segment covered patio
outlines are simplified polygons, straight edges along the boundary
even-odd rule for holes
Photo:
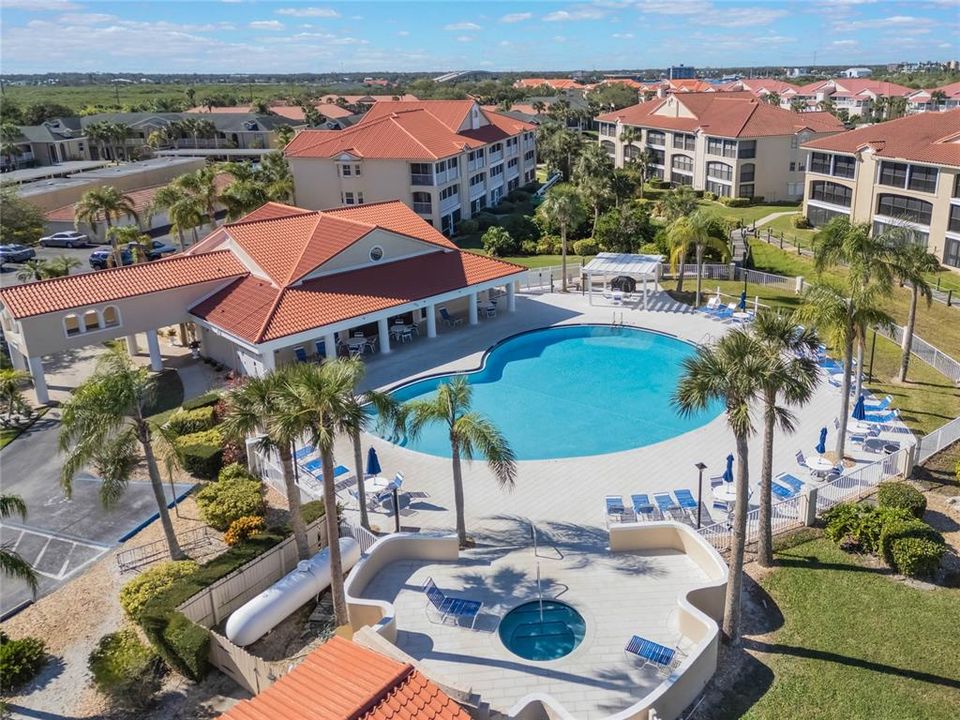
[[[648,309],[648,281],[652,283],[656,292],[662,256],[651,255],[603,252],[599,254],[584,267],[582,272],[586,279],[585,287],[588,297],[589,304],[594,305],[594,276],[600,276],[602,284],[602,297],[610,301],[615,305],[620,305],[634,294],[636,282],[642,284],[643,309]],[[610,284],[614,286],[612,290],[607,290]]]

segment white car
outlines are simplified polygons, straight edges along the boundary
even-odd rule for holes
[[[68,248],[83,247],[89,244],[89,240],[87,235],[74,231],[62,231],[41,238],[39,242],[43,247],[64,247]]]

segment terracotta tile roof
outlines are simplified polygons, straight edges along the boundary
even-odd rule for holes
[[[0,290],[0,299],[16,319],[121,299],[206,282],[229,279],[247,274],[247,269],[230,251],[216,251],[197,255],[176,255],[164,259],[123,267],[24,284]]]
[[[285,153],[288,157],[334,157],[344,153],[363,158],[385,158],[419,160],[436,160],[463,152],[464,148],[473,148],[533,128],[530,124],[488,110],[480,110],[492,127],[460,131],[476,104],[473,100],[382,102],[373,106],[359,123],[349,128],[333,133],[320,133],[310,130],[302,131],[286,146]]]
[[[520,88],[533,88],[545,85],[555,89],[569,89],[583,87],[577,82],[570,79],[554,78],[556,79],[536,78],[525,78],[516,81],[514,86]]]
[[[770,78],[745,78],[737,82],[745,88],[758,95],[763,91],[768,92],[775,92],[782,95],[784,93],[791,90],[795,92],[799,90],[798,86],[781,80]]]
[[[716,92],[717,88],[710,83],[701,80],[693,79],[680,79],[676,80],[666,80],[667,87],[674,92],[694,92],[698,93],[707,92]]]
[[[303,662],[253,699],[242,701],[220,716],[221,720],[470,720],[467,713],[411,665],[397,662],[339,637],[334,637],[308,655]]]
[[[912,91],[908,98],[920,102],[925,102],[929,100],[934,92],[939,91],[943,92],[948,100],[960,98],[960,82],[957,82],[934,88],[924,89]]]
[[[244,216],[241,220],[245,222],[268,219],[273,219],[295,215],[307,214],[311,212],[302,208],[282,203],[271,201]]]
[[[835,87],[833,94],[840,94],[855,95],[867,92],[877,95],[890,96],[908,96],[913,90],[904,86],[894,83],[866,78],[838,78],[812,82],[799,88],[799,95],[813,95],[831,84]]]
[[[882,157],[956,166],[960,166],[960,109],[936,113],[922,113],[852,130],[806,143],[802,147],[809,149],[833,151],[853,154],[869,148],[878,156]]]
[[[405,304],[450,291],[523,272],[524,268],[510,263],[462,251],[450,251],[425,254],[387,264],[316,278],[280,290],[269,316],[260,313],[254,320],[244,316],[253,306],[264,307],[268,301],[267,290],[252,285],[247,281],[229,286],[192,308],[191,313],[253,343],[263,342]]]
[[[403,203],[398,201],[388,201],[377,203],[372,203],[328,209],[324,213],[372,225],[438,245],[445,248],[456,249],[456,244],[442,234]]]
[[[827,113],[797,113],[760,101],[749,92],[681,93],[673,97],[692,113],[693,117],[677,116],[657,113],[663,108],[669,107],[670,99],[655,99],[598,116],[597,120],[672,130],[692,131],[701,128],[707,134],[725,137],[759,137],[794,134],[805,128],[818,132],[838,132],[843,130],[843,123]]]
[[[398,96],[389,94],[371,95],[331,95],[320,96],[319,101],[320,105],[334,104],[337,99],[341,97],[349,104],[356,104],[360,102],[369,103],[392,102],[394,97],[398,97],[400,101],[415,101],[420,99],[413,94],[406,94]]]

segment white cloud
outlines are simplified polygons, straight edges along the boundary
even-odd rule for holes
[[[899,15],[886,17],[851,21],[839,21],[834,25],[838,29],[844,29],[850,31],[869,29],[894,29],[898,30],[905,29],[914,29],[920,27],[928,27],[934,25],[934,20],[930,18]]]
[[[69,13],[60,16],[59,21],[70,25],[93,25],[106,23],[115,21],[119,19],[117,16],[103,13]]]
[[[401,30],[396,33],[398,36],[405,37],[410,35],[410,32],[405,30]]]
[[[848,39],[843,40],[837,40],[832,42],[831,45],[834,47],[854,47],[859,45],[858,40]]]
[[[445,25],[443,30],[450,31],[478,31],[482,29],[480,26],[472,22],[459,22]]]
[[[3,0],[3,9],[7,10],[12,9],[18,9],[34,11],[64,11],[81,9],[80,5],[69,0]]]
[[[260,21],[251,21],[248,26],[250,29],[261,30],[281,30],[285,27],[280,21],[274,20],[264,20]]]
[[[533,13],[527,12],[521,13],[512,13],[502,16],[499,21],[502,23],[516,23],[530,19],[533,15]]]
[[[614,33],[611,37],[615,39],[633,39],[635,34],[631,33]]]
[[[767,25],[788,14],[787,10],[768,8],[732,8],[728,7],[697,15],[692,19],[696,24],[716,27],[731,28]]]
[[[712,4],[706,0],[689,0],[685,2],[681,2],[676,0],[641,0],[636,6],[641,13],[648,14],[677,15],[694,15],[712,10]]]
[[[565,36],[561,35],[557,35],[552,38],[553,42],[560,43],[564,43],[568,40]]]
[[[466,42],[470,42],[474,39],[470,36],[462,35],[461,36],[457,36],[456,41],[466,43]]]
[[[314,7],[282,8],[275,10],[276,14],[295,17],[339,18],[341,14],[332,8]]]
[[[604,18],[607,14],[604,10],[589,8],[584,8],[569,11],[563,10],[551,12],[544,16],[544,21],[549,22],[557,22],[587,20],[598,20]]]
[[[498,44],[502,47],[508,47],[512,45],[513,44],[509,41],[505,40],[501,40]]]

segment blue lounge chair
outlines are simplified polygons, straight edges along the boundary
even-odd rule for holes
[[[722,320],[732,318],[735,309],[730,307],[730,305],[736,305],[731,303],[728,305],[719,307],[714,313],[714,318]]]
[[[302,465],[301,467],[308,473],[319,481],[323,481],[322,466],[322,460],[318,458]],[[334,478],[336,478],[351,471],[348,468],[342,465],[337,465],[334,470]]]
[[[807,463],[804,455],[802,451],[798,451],[796,454],[796,458],[798,465],[807,470],[812,472],[812,470]]]
[[[666,516],[680,509],[669,493],[656,493],[654,496],[654,500],[663,517],[668,517]]]
[[[698,508],[698,502],[693,496],[691,491],[687,489],[679,489],[674,491],[674,495],[681,509],[695,514]]]
[[[794,497],[796,493],[792,490],[776,482],[771,482],[771,489],[772,493],[777,499],[786,500]]]
[[[791,489],[795,492],[799,492],[803,489],[804,484],[801,480],[790,474],[785,472],[777,475],[774,480]]]
[[[631,498],[633,509],[638,518],[648,515],[652,516],[655,509],[653,505],[650,503],[648,495],[644,494],[633,494]]]
[[[295,459],[299,461],[315,452],[315,447],[307,445],[295,451]]]
[[[864,421],[874,423],[878,423],[882,424],[891,422],[897,420],[899,417],[899,412],[895,410],[884,414],[869,413],[865,416]]]
[[[605,501],[606,513],[608,517],[612,515],[618,516],[618,519],[621,519],[626,510],[622,497],[618,496],[606,496]]]
[[[432,578],[428,578],[423,588],[428,600],[428,610],[431,606],[440,616],[440,623],[444,622],[446,618],[451,617],[458,621],[463,618],[471,619],[471,629],[475,628],[476,619],[482,607],[482,602],[466,599],[450,597],[437,587]]]
[[[450,315],[445,306],[440,306],[436,309],[440,315],[443,322],[447,327],[456,327],[462,325],[463,321],[462,318],[457,318]]]
[[[641,637],[634,635],[627,644],[625,648],[626,653],[644,660],[644,665],[650,664],[657,668],[658,673],[666,674],[676,669],[683,662],[680,654],[676,649],[672,649]]]
[[[886,411],[890,406],[892,402],[892,396],[886,395],[878,404],[865,405],[865,412],[879,412]]]

